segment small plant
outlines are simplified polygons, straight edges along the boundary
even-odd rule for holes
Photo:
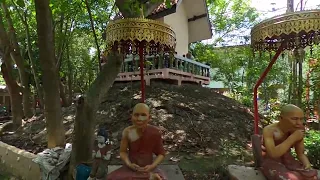
[[[310,161],[314,168],[319,169],[320,167],[320,131],[313,130],[309,130],[304,140],[305,142],[305,146],[307,153],[307,155]]]

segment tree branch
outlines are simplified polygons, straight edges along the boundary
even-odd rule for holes
[[[10,53],[11,49],[9,38],[7,33],[4,27],[3,19],[1,13],[0,16],[0,43],[3,48],[4,54],[9,51]]]
[[[20,50],[20,46],[19,46],[17,38],[15,29],[13,25],[12,19],[10,15],[10,13],[6,4],[4,0],[3,2],[2,0],[1,5],[4,12],[4,14],[8,23],[9,29],[9,35],[11,36],[13,44],[13,48],[15,49],[12,53],[12,54],[14,58],[13,58],[18,67],[24,69],[24,64],[23,64]],[[21,73],[23,73],[22,71]]]
[[[28,23],[28,18],[27,20],[28,13],[26,9],[24,12],[24,16],[20,13],[15,2],[12,0],[12,3],[19,17],[23,23],[23,24],[25,27],[26,36],[27,42],[27,46],[28,56],[31,63],[31,68],[33,76],[38,94],[38,98],[39,98],[41,105],[43,105],[43,94],[41,89],[40,86],[38,78],[36,74],[35,68],[36,64],[33,57],[32,56],[32,45],[30,37],[30,29]]]
[[[75,121],[74,130],[73,148],[72,149],[70,166],[69,171],[70,177],[76,165],[82,162],[88,162],[92,157],[91,153],[93,144],[92,142],[94,138],[94,130],[96,126],[96,112],[102,100],[102,96],[105,95],[113,84],[115,79],[120,71],[123,60],[123,55],[116,53],[112,53],[107,56],[108,60],[106,64],[102,68],[96,79],[94,81],[89,88],[86,94],[86,97],[81,97],[78,101]]]
[[[125,55],[114,53],[108,55],[107,59],[108,59],[106,64],[102,67],[102,71],[100,72],[95,80],[91,85],[87,93],[87,98],[89,102],[89,104],[100,104],[100,102],[103,96],[107,93],[109,89],[112,85],[114,81],[121,69],[121,67],[123,60],[123,56]],[[99,102],[99,103],[96,102],[100,101]]]
[[[94,37],[97,49],[97,54],[98,54],[97,56],[99,67],[100,72],[102,70],[100,58],[100,49],[97,36],[94,26],[94,22],[92,17],[91,10],[89,5],[88,0],[84,0],[86,5],[86,6],[88,12],[91,25],[91,28],[93,32]]]

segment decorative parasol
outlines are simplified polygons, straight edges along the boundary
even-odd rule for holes
[[[108,23],[106,31],[106,36],[107,52],[113,51],[117,51],[125,55],[139,55],[140,67],[141,89],[141,101],[144,102],[145,100],[145,92],[144,69],[145,65],[144,60],[145,55],[155,56],[156,55],[160,55],[160,57],[165,54],[173,54],[175,47],[175,40],[176,42],[175,34],[171,27],[167,25],[162,22],[154,20],[142,18],[124,18],[126,19],[121,19]]]
[[[261,75],[254,88],[254,117],[255,123],[254,130],[255,134],[259,134],[258,124],[259,120],[257,97],[257,90],[279,56],[284,50],[291,50],[303,48],[307,46],[311,46],[311,52],[313,45],[319,44],[320,38],[320,10],[313,10],[309,11],[303,11],[295,12],[277,16],[263,21],[254,27],[251,32],[251,44],[254,51],[276,51],[274,56],[265,70]]]

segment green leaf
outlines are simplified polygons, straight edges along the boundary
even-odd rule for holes
[[[22,8],[26,7],[25,6],[25,4],[23,0],[17,0],[17,5]],[[2,0],[0,0],[0,1],[1,1]]]
[[[165,3],[166,7],[169,8],[173,5],[171,5],[171,0],[166,0]]]

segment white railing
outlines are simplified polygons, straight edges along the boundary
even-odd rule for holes
[[[196,61],[182,56],[176,55],[175,55],[171,59],[169,55],[166,55],[162,57],[158,56],[146,56],[146,60],[145,67],[147,70],[151,70],[167,68],[178,70],[185,72],[191,73],[195,75],[203,76],[208,77],[210,76],[210,66]],[[137,55],[133,57],[132,55],[127,57],[124,61],[123,66],[121,72],[132,72],[139,71],[139,56]]]

